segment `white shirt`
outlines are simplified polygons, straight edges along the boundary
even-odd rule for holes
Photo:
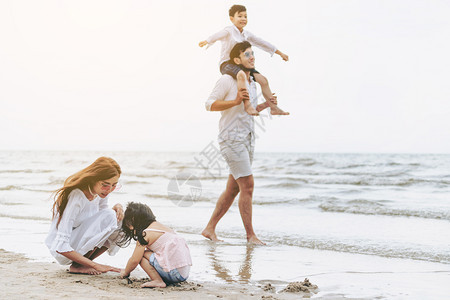
[[[273,56],[277,49],[274,45],[256,36],[250,32],[244,29],[241,33],[238,28],[234,25],[223,28],[224,29],[214,34],[207,38],[208,47],[213,44],[220,39],[222,45],[221,49],[220,60],[219,65],[226,61],[230,60],[230,53],[232,49],[236,44],[244,41],[248,41],[252,46],[255,46],[269,53]]]
[[[70,193],[67,205],[65,209],[58,227],[56,225],[58,221],[59,215],[55,216],[52,222],[49,234],[45,242],[51,251],[64,252],[74,251],[69,242],[73,230],[82,224],[84,220],[90,217],[101,210],[108,208],[108,197],[103,198],[97,197],[90,202],[80,189],[75,189]]]
[[[249,133],[252,133],[252,139],[255,139],[254,128],[254,119],[244,109],[244,102],[228,109],[221,111],[221,117],[219,123],[219,131],[218,142],[220,143],[226,141],[243,141],[247,137]],[[217,100],[231,101],[236,99],[237,93],[237,82],[230,75],[224,74],[217,82],[205,105],[207,111],[211,111],[211,105]],[[252,105],[256,108],[258,102],[256,84],[251,78],[250,84],[247,80],[246,82],[249,93],[249,97]]]

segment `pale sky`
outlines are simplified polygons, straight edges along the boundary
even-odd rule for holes
[[[220,75],[218,68],[220,44],[215,44],[207,50],[198,47],[198,42],[229,25],[228,10],[232,4],[246,4],[249,20],[246,29],[274,44],[291,58],[286,62],[259,49],[255,49],[257,69],[268,78],[273,91],[277,93],[280,107],[291,112],[290,116],[265,119],[263,130],[259,130],[255,151],[298,152],[415,152],[450,153],[450,1],[405,0],[367,1],[306,0],[302,1],[184,1],[40,0],[1,0],[0,8],[0,150],[79,150],[200,151],[217,138],[220,113],[205,111],[204,104]]]

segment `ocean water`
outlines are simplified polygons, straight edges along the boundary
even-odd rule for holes
[[[50,223],[52,201],[51,192],[61,186],[65,178],[104,155],[114,158],[122,167],[121,189],[110,195],[110,204],[136,201],[149,204],[159,221],[172,227],[188,241],[193,257],[191,280],[236,284],[251,284],[255,286],[269,282],[280,288],[288,282],[303,280],[306,276],[321,289],[315,297],[444,299],[449,295],[450,269],[450,155],[426,154],[316,154],[294,153],[256,153],[253,166],[255,181],[253,205],[253,224],[259,238],[266,242],[268,246],[250,246],[246,244],[245,234],[236,201],[218,225],[217,232],[223,243],[213,243],[203,238],[200,233],[208,221],[218,197],[224,189],[228,173],[214,146],[210,145],[199,153],[115,152],[27,152],[0,151],[0,248],[23,253],[35,260],[53,261],[43,243]],[[132,249],[127,247],[114,257],[103,256],[99,260],[123,268]]]

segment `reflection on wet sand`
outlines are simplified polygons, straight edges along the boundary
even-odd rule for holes
[[[248,283],[251,278],[252,272],[252,262],[253,252],[256,245],[248,244],[246,247],[245,257],[240,265],[239,270],[237,277],[228,269],[223,266],[227,264],[226,262],[221,262],[217,254],[217,248],[223,246],[219,244],[215,243],[211,243],[208,251],[207,255],[210,259],[212,268],[215,272],[215,276],[227,282],[231,283],[235,282],[244,283]]]

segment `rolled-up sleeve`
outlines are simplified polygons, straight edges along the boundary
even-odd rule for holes
[[[255,46],[267,52],[272,56],[277,50],[277,48],[272,44],[256,36],[250,32],[246,32],[248,43],[249,41],[252,46]]]
[[[231,76],[227,75],[223,75],[216,83],[214,88],[210,95],[205,103],[205,107],[207,111],[211,111],[211,107],[213,103],[217,100],[224,100],[229,90],[230,86],[230,79],[233,80]]]
[[[70,245],[70,239],[73,229],[74,223],[82,208],[82,199],[76,191],[73,191],[69,196],[68,202],[63,214],[60,222],[58,226],[56,236],[54,240],[51,245],[50,250],[55,251],[59,253],[69,252],[74,250]]]

